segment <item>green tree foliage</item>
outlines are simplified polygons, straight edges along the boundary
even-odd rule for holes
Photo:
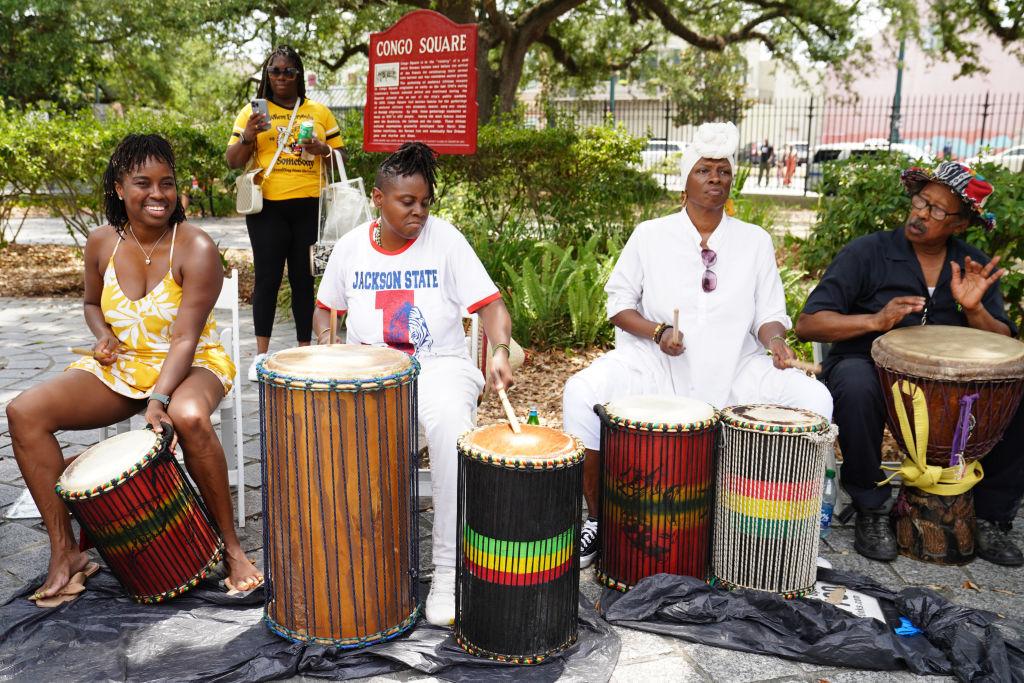
[[[957,58],[961,63],[961,76],[978,71],[987,71],[986,67],[978,58],[979,40],[997,39],[1004,50],[1024,61],[1024,0],[969,0],[965,2],[956,2],[949,0],[930,0],[927,15],[933,25],[935,33],[940,39],[937,51]]]

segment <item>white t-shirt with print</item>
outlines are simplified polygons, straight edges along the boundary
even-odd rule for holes
[[[317,306],[347,312],[347,342],[354,344],[386,345],[420,357],[443,356],[468,357],[462,321],[463,310],[471,313],[499,298],[500,294],[483,265],[461,232],[444,220],[431,215],[418,237],[395,252],[386,251],[373,241],[373,222],[362,225],[343,236],[334,247],[317,294]]]

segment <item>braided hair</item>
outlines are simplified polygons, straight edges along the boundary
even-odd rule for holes
[[[103,176],[104,211],[107,221],[122,237],[129,221],[124,202],[117,194],[115,183],[122,182],[124,177],[138,169],[150,160],[156,160],[167,164],[176,180],[174,153],[169,142],[159,134],[128,134],[118,145],[113,152]],[[186,221],[186,215],[179,196],[169,221],[172,225]]]
[[[374,186],[382,190],[384,183],[400,176],[409,176],[420,175],[428,186],[430,199],[434,198],[436,179],[437,155],[435,151],[423,142],[406,142],[399,149],[384,160],[379,167],[375,177]]]
[[[297,84],[297,93],[300,103],[305,100],[305,74],[301,58],[295,49],[287,45],[280,45],[270,53],[263,63],[261,69],[261,75],[257,91],[257,98],[273,100],[273,93],[269,83],[268,70],[275,57],[283,57],[290,62],[298,69]]]

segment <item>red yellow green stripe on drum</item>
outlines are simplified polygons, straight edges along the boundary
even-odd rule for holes
[[[529,586],[549,582],[563,575],[573,567],[575,535],[572,527],[550,538],[531,541],[514,541],[495,539],[478,533],[467,526],[464,530],[462,539],[465,565],[471,574],[487,582],[510,586]]]
[[[820,514],[820,484],[816,481],[790,482],[771,482],[747,478],[735,475],[726,475],[723,482],[720,505],[734,520],[741,530],[762,535],[788,532],[788,523],[818,518]]]
[[[175,488],[165,492],[161,497],[148,503],[144,509],[131,510],[119,510],[124,516],[102,523],[94,522],[90,526],[89,535],[93,543],[100,544],[110,553],[123,553],[146,544],[159,534],[181,529],[187,524],[190,518],[200,513],[186,493],[184,484],[179,482]],[[153,491],[153,495],[160,495],[159,491]]]

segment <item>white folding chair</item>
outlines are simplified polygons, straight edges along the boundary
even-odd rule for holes
[[[218,408],[220,412],[220,438],[229,466],[228,476],[229,484],[236,487],[238,516],[237,523],[240,528],[245,526],[245,494],[242,419],[241,378],[239,340],[238,269],[232,269],[230,276],[225,278],[221,292],[214,306],[214,310],[221,309],[230,310],[231,315],[230,324],[219,317],[220,341],[235,365],[236,371],[232,389],[221,402]],[[111,436],[111,430],[115,430],[117,434],[130,431],[132,422],[128,419],[111,426],[101,428],[101,438],[105,439]],[[235,469],[230,469],[232,451],[235,457]]]

